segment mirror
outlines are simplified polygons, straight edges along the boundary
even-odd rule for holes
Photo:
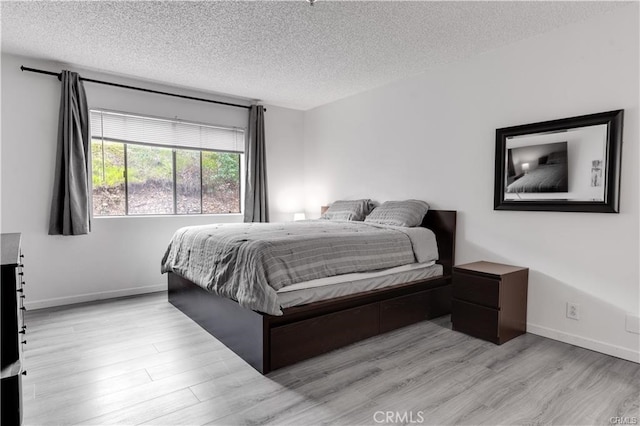
[[[494,210],[525,210],[617,213],[619,209],[619,189],[623,115],[623,110],[606,112],[545,122],[522,125],[496,130]]]

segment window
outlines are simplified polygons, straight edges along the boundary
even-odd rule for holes
[[[91,110],[91,141],[93,197],[93,216],[205,214],[240,213],[240,204],[242,162],[244,147],[244,129],[226,128],[195,123],[98,110]]]

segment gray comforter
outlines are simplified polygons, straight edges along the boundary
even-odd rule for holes
[[[524,175],[520,178],[516,180],[507,187],[507,193],[533,193],[556,192],[568,192],[568,170],[566,164],[549,164],[539,166],[535,169]]]
[[[282,315],[277,299],[276,291],[281,288],[296,283],[335,275],[384,269],[411,263],[438,259],[434,234],[423,228],[399,228],[355,222],[319,220],[284,223],[219,224],[181,228],[174,235],[162,260],[162,272],[174,272],[215,293],[235,300],[244,307],[274,315]]]

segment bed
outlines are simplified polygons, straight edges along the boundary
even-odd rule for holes
[[[348,294],[308,303],[292,302],[296,306],[282,307],[280,312],[265,313],[242,306],[236,301],[208,291],[180,273],[168,272],[168,296],[171,303],[237,354],[249,364],[263,374],[376,335],[424,320],[444,315],[450,312],[451,286],[451,270],[454,263],[456,216],[456,211],[429,210],[420,226],[433,230],[438,247],[439,258],[433,268],[440,268],[441,273],[423,278],[397,283],[380,288],[368,287],[377,278],[365,276],[350,282],[349,286],[359,285],[362,291],[355,294]],[[333,292],[335,287],[325,286]],[[322,290],[322,284],[316,288]]]
[[[538,165],[535,169],[529,171],[507,186],[506,193],[547,193],[568,192],[568,176],[567,151],[558,151],[539,158]]]

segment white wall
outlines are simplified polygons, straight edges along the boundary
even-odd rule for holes
[[[274,222],[283,221],[291,221],[295,212],[304,212],[304,193],[303,142],[304,134],[303,130],[304,116],[302,111],[288,109],[273,106],[269,106],[265,115],[265,131],[269,148],[267,163],[267,177],[269,192],[270,221]]]
[[[340,198],[370,197],[380,201],[413,197],[428,200],[434,208],[458,210],[457,264],[483,259],[530,267],[528,315],[528,331],[639,361],[639,335],[625,331],[625,314],[639,315],[638,104],[638,3],[610,14],[501,48],[470,59],[314,109],[305,114],[305,183],[307,190],[306,210],[312,215],[321,205]],[[493,211],[495,129],[616,109],[625,109],[620,214]],[[566,319],[565,308],[567,301],[580,304],[581,320]]]
[[[93,232],[86,236],[68,237],[47,235],[55,157],[60,84],[54,77],[20,71],[19,65],[55,71],[69,68],[60,64],[2,54],[2,67],[1,216],[1,232],[23,232],[23,250],[26,256],[27,308],[36,308],[166,289],[166,278],[160,274],[160,261],[171,235],[179,227],[196,224],[242,221],[241,215],[221,215],[178,217],[146,217],[94,218]],[[248,110],[198,102],[86,83],[88,106],[217,124],[247,127]],[[286,163],[294,159],[301,144],[301,126],[295,127],[295,119],[300,112],[267,106],[266,120],[267,160],[274,166],[269,173],[272,194],[281,194],[280,186],[288,180]],[[215,98],[210,95],[146,83],[80,70],[83,76],[200,97]],[[271,216],[283,216],[275,205],[271,210]],[[231,99],[237,103],[249,103]],[[301,163],[301,155],[295,163]]]

